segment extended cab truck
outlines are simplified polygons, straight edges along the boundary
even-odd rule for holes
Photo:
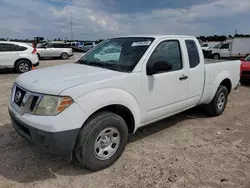
[[[240,61],[224,62],[205,64],[201,48],[196,38],[188,36],[132,36],[128,37],[109,38],[96,46],[74,64],[61,65],[37,70],[19,76],[14,84],[9,105],[9,112],[14,127],[19,134],[38,147],[55,154],[72,158],[73,153],[85,168],[95,171],[106,168],[114,163],[122,154],[126,145],[129,134],[135,133],[138,128],[155,122],[199,105],[204,105],[211,116],[217,116],[223,113],[227,103],[228,95],[239,86],[240,74]],[[120,56],[115,55],[107,61],[102,60],[102,56],[94,57],[107,47],[116,47],[120,49]]]

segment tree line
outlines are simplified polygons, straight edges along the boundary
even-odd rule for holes
[[[235,34],[234,36],[230,35],[226,36],[225,35],[217,36],[219,35],[209,36],[202,36],[196,37],[199,39],[204,42],[207,41],[211,42],[213,41],[218,42],[222,42],[228,39],[230,39],[234,37],[234,38],[241,37],[250,37],[250,34],[245,34],[247,35],[241,34]]]

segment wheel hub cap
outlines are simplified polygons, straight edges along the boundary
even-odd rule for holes
[[[217,102],[217,106],[219,110],[222,110],[224,106],[226,98],[224,93],[221,93],[218,98]]]
[[[21,72],[25,72],[29,70],[29,65],[26,63],[22,63],[19,65],[19,69]]]
[[[120,143],[120,132],[114,127],[109,127],[100,132],[95,141],[94,148],[94,153],[96,157],[100,160],[104,160],[108,159],[113,156],[119,147]]]

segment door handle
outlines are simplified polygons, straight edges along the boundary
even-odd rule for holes
[[[188,78],[188,76],[183,75],[178,79],[182,81],[183,80],[189,79]]]

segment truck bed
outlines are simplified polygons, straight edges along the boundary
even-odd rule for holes
[[[224,61],[230,62],[230,60],[221,60],[211,59],[206,59],[204,60],[205,64],[219,63],[226,62]],[[231,61],[235,61],[233,60],[231,60]]]
[[[203,95],[201,101],[205,104],[209,103],[212,99],[211,97],[213,96],[217,89],[221,81],[220,77],[225,77],[230,79],[232,83],[231,84],[231,88],[234,89],[237,85],[239,83],[240,75],[240,60],[236,60],[232,61],[223,60],[205,59],[205,82]]]

